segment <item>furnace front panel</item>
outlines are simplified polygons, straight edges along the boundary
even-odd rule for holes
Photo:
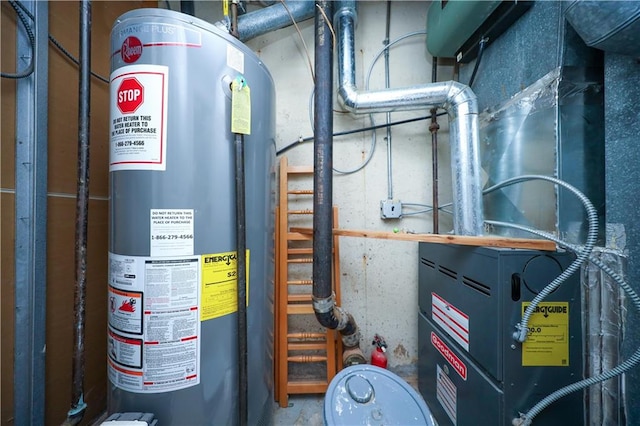
[[[580,286],[578,275],[573,275],[540,304],[528,323],[529,333],[526,343],[518,343],[511,337],[529,302],[575,259],[570,253],[475,247],[421,243],[419,253],[419,389],[440,425],[511,425],[512,420],[527,411],[543,398],[559,388],[582,379],[583,371]],[[583,423],[583,392],[576,392],[549,406],[534,420],[534,424],[567,425]]]

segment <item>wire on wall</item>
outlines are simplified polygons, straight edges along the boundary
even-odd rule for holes
[[[32,52],[34,51],[35,41],[35,37],[28,21],[27,22],[27,17],[33,21],[34,21],[34,15],[19,1],[10,0],[9,3],[14,9],[24,27],[31,44]],[[79,62],[77,58],[68,51],[53,35],[49,33],[48,36],[50,42],[71,61],[77,66],[79,66]],[[11,73],[0,73],[1,78],[17,79],[27,77],[33,73],[34,65],[33,57],[32,57],[29,65],[25,71],[13,74]],[[92,76],[105,83],[109,84],[109,80],[106,78],[92,71],[91,72]]]
[[[18,79],[28,77],[34,72],[35,64],[34,56],[35,54],[35,36],[27,17],[31,19],[31,21],[35,21],[33,14],[22,4],[13,0],[9,0],[9,3],[12,7],[17,15],[25,30],[29,39],[31,50],[30,60],[29,64],[25,70],[21,72],[11,73],[6,73],[4,72],[0,73],[1,78]]]

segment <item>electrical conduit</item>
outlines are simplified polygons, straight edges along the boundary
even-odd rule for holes
[[[565,242],[549,233],[524,226],[516,224],[487,220],[486,223],[491,225],[508,227],[525,231],[553,241],[577,254],[577,257],[565,271],[542,290],[534,299],[528,307],[521,321],[517,326],[513,336],[515,340],[522,342],[526,339],[526,333],[528,321],[536,306],[573,273],[577,271],[581,264],[588,260],[600,268],[607,274],[628,294],[639,313],[640,311],[640,298],[634,290],[617,274],[598,259],[590,256],[597,238],[598,226],[597,212],[588,198],[581,192],[569,184],[556,178],[542,175],[526,175],[506,180],[484,190],[484,195],[510,185],[531,180],[545,180],[564,187],[576,195],[585,207],[589,224],[587,239],[583,248]],[[534,418],[548,406],[562,397],[622,374],[640,363],[640,347],[630,358],[610,370],[563,387],[543,398],[528,411],[512,421],[513,426],[527,426],[531,424]]]
[[[519,418],[513,419],[512,424],[515,426],[526,426],[531,424],[534,418],[548,406],[559,399],[572,393],[615,377],[627,371],[640,363],[640,347],[628,359],[610,370],[595,376],[587,378],[562,388],[545,397],[532,407],[529,411],[521,414]],[[490,225],[508,227],[525,231],[537,235],[555,242],[559,245],[577,254],[581,252],[580,247],[567,243],[560,239],[549,233],[517,224],[487,220],[486,223]],[[640,314],[640,297],[631,287],[626,281],[605,264],[595,257],[590,257],[589,261],[596,265],[614,280],[627,293],[636,309]]]
[[[598,232],[598,220],[597,211],[589,199],[581,192],[571,185],[559,179],[543,175],[524,175],[503,181],[484,190],[484,195],[507,186],[531,180],[544,180],[566,188],[577,196],[585,207],[588,221],[588,229],[587,238],[583,249],[578,254],[576,260],[573,261],[566,270],[549,284],[533,299],[523,315],[521,322],[516,325],[516,330],[513,334],[514,341],[523,342],[527,339],[528,322],[538,304],[543,300],[557,288],[569,277],[580,268],[580,267],[589,257],[597,240]]]

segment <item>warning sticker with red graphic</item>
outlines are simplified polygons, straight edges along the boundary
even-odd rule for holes
[[[123,336],[110,329],[108,332],[108,354],[110,358],[124,366],[135,368],[142,368],[142,339],[134,339]]]
[[[142,292],[122,291],[109,285],[109,302],[108,321],[110,326],[115,329],[124,332],[140,335],[142,334]]]
[[[201,322],[199,313],[201,305],[199,292],[200,276],[200,256],[150,257],[126,256],[109,253],[109,337],[108,341],[109,379],[117,386],[130,392],[151,393],[182,389],[199,383]]]
[[[118,69],[112,73],[110,84],[111,99],[110,114],[110,171],[123,170],[166,170],[166,127],[168,83],[168,67],[155,65],[130,65]]]

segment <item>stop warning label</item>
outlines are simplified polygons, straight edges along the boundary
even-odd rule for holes
[[[542,302],[537,305],[528,323],[527,338],[522,346],[522,366],[569,366],[569,302]],[[522,316],[530,304],[529,302],[522,302]]]
[[[110,84],[111,103],[110,108],[110,171],[123,170],[166,170],[166,134],[168,67],[155,65],[130,65],[118,69],[112,73]]]

